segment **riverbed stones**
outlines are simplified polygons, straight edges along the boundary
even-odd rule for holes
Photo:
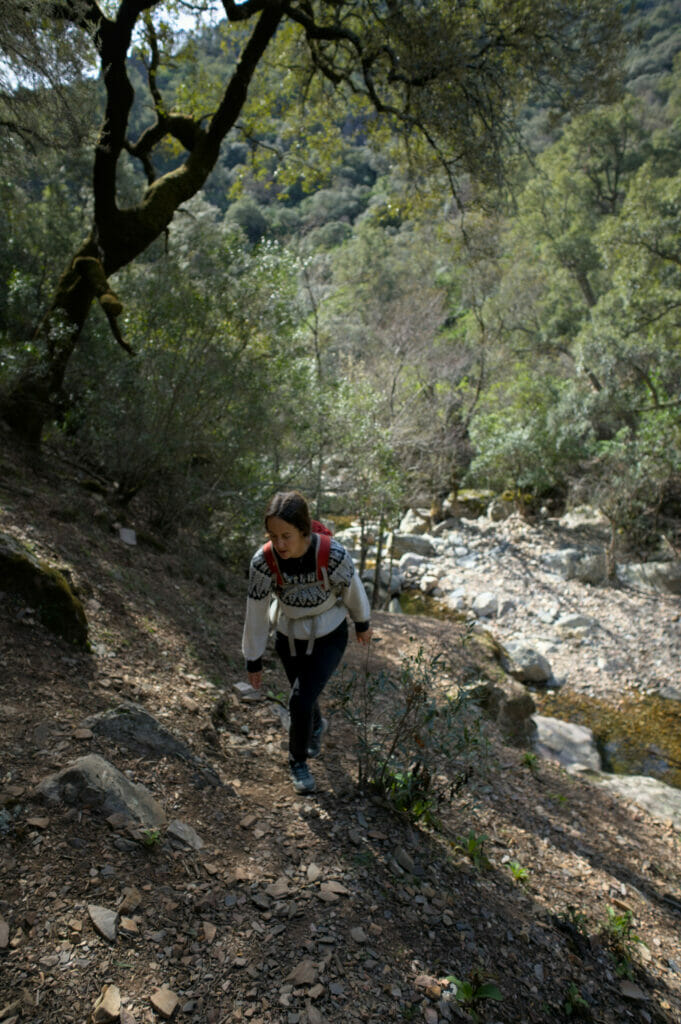
[[[429,513],[425,511],[421,511],[411,508],[406,512],[401,521],[399,527],[399,533],[407,535],[412,534],[422,535],[429,532],[430,524],[430,517]]]
[[[499,598],[497,594],[493,592],[483,592],[475,595],[471,604],[472,611],[480,618],[488,618],[496,615],[499,608]]]

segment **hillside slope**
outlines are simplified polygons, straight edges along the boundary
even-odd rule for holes
[[[176,1019],[204,1024],[238,1021],[268,1024],[316,1022],[474,1019],[445,982],[450,974],[474,984],[481,975],[499,986],[501,1001],[479,999],[475,1007],[482,1020],[516,1024],[580,1018],[611,1024],[633,1021],[676,1023],[681,1017],[681,905],[678,838],[671,830],[546,762],[531,772],[521,752],[490,736],[490,751],[444,813],[441,831],[415,829],[357,791],[352,734],[329,693],[332,728],[315,771],[319,790],[314,798],[298,798],[289,787],[277,702],[239,703],[231,689],[243,676],[239,648],[245,584],[186,535],[164,548],[148,542],[129,548],[118,537],[116,510],[82,485],[76,470],[48,459],[32,469],[6,441],[0,468],[0,529],[28,543],[35,552],[67,571],[85,604],[93,652],[84,653],[49,633],[10,592],[0,598],[0,721],[3,735],[0,791],[0,1020],[88,1021],[103,985],[115,985],[121,993],[123,1023],[162,1020],[177,1000]],[[99,753],[158,797],[169,816],[193,827],[205,844],[196,851],[162,834],[147,846],[131,839],[124,826],[80,809],[40,804],[33,791],[40,780],[87,752]],[[80,728],[84,719],[125,699],[139,703],[211,766],[222,784],[212,787],[186,760],[146,758]],[[461,637],[453,624],[378,614],[370,670],[393,667],[420,647],[445,654],[453,668]],[[638,941],[613,957],[605,934],[609,906],[619,918],[630,910]],[[129,923],[111,942],[96,932],[88,908],[93,905],[123,912]],[[460,839],[485,839],[488,868],[476,867]],[[283,688],[283,678],[271,658],[266,665],[271,689]],[[630,955],[631,979],[619,977],[615,968],[624,951]]]

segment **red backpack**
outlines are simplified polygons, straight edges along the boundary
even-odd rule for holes
[[[312,520],[311,525],[312,532],[318,535],[318,542],[316,548],[316,576],[318,581],[323,583],[326,590],[330,589],[327,570],[328,570],[329,555],[332,535],[332,531],[322,523],[316,520]],[[284,582],[273,548],[271,541],[267,541],[263,547],[263,555],[272,573],[275,583],[275,590],[281,590],[284,586]]]

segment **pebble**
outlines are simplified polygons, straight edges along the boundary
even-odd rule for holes
[[[163,987],[154,992],[150,998],[151,1003],[156,1012],[166,1019],[170,1019],[177,1010],[179,1003],[179,999],[177,995],[167,988]]]
[[[121,1007],[121,999],[120,990],[114,985],[106,985],[103,989],[94,1007],[92,1017],[92,1024],[109,1024],[119,1018]]]
[[[116,942],[119,918],[119,916],[117,912],[104,907],[93,905],[88,905],[88,913],[95,929],[101,936],[111,942]]]

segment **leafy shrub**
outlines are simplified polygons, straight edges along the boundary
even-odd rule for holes
[[[618,975],[629,979],[633,978],[634,952],[637,944],[642,944],[642,940],[634,931],[633,913],[629,910],[618,912],[611,906],[607,906],[607,920],[600,932],[601,938],[612,954],[616,963],[616,971]]]
[[[438,657],[427,660],[420,649],[417,655],[403,660],[399,674],[383,671],[376,673],[356,672],[346,679],[343,695],[344,712],[354,727],[360,787],[370,788],[380,793],[396,811],[405,814],[414,822],[437,825],[437,810],[467,778],[469,767],[466,762],[481,755],[484,745],[480,716],[463,693],[454,697],[438,695],[436,686],[439,663]]]

